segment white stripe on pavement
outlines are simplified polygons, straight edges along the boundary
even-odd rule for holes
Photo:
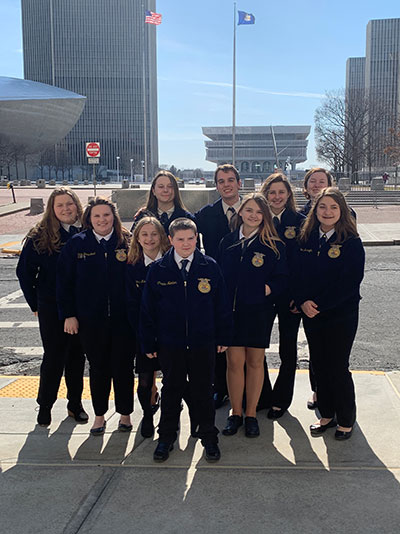
[[[10,351],[14,354],[20,356],[42,356],[43,354],[43,347],[3,347],[0,351]]]
[[[23,296],[23,294],[21,290],[19,289],[1,298],[0,299],[0,305],[7,304]]]
[[[25,321],[23,322],[0,322],[0,329],[3,328],[3,329],[8,328],[37,328],[39,325],[38,321]]]

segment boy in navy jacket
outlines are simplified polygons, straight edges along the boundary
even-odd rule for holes
[[[176,439],[181,409],[181,402],[188,377],[191,398],[193,402],[196,419],[199,423],[199,435],[206,450],[206,460],[211,462],[219,460],[218,431],[215,427],[215,410],[213,400],[213,384],[216,346],[218,352],[223,352],[230,343],[232,320],[224,281],[219,267],[213,259],[204,255],[196,248],[197,230],[195,223],[189,219],[181,218],[172,222],[169,228],[169,238],[173,248],[150,267],[143,294],[140,323],[143,350],[149,358],[158,356],[163,374],[162,402],[158,445],[153,456],[155,461],[166,461]]]

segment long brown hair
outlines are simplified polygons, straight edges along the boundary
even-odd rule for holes
[[[70,196],[77,208],[77,220],[81,220],[83,211],[81,203],[76,193],[68,187],[58,187],[53,190],[48,199],[43,217],[28,233],[23,240],[24,244],[28,239],[32,239],[35,250],[41,254],[45,253],[52,254],[60,251],[61,246],[60,223],[55,214],[54,209],[54,203],[57,196],[64,195]]]
[[[91,221],[91,212],[94,207],[100,205],[104,205],[109,207],[113,215],[113,224],[114,230],[117,236],[117,246],[129,246],[130,233],[127,229],[122,226],[121,220],[118,213],[116,205],[105,197],[98,196],[90,200],[84,211],[82,220],[84,229],[93,229]]]
[[[139,235],[140,231],[144,225],[148,224],[152,224],[156,229],[160,237],[160,251],[163,256],[166,251],[170,248],[168,240],[163,227],[159,221],[159,220],[154,217],[144,217],[139,220],[135,226],[132,237],[128,254],[127,262],[130,264],[135,264],[143,260],[144,256],[143,249],[139,241]]]
[[[336,236],[335,243],[342,243],[351,237],[358,237],[358,234],[355,220],[351,213],[344,196],[337,188],[331,187],[327,187],[322,190],[317,197],[315,202],[310,211],[301,229],[299,237],[300,242],[304,243],[308,240],[312,231],[320,225],[317,216],[317,208],[321,200],[325,197],[329,197],[338,204],[340,211],[340,217],[338,221],[335,225],[335,230]]]
[[[304,177],[303,188],[303,193],[306,198],[309,199],[311,198],[308,192],[307,191],[307,185],[310,178],[314,173],[320,172],[325,174],[327,178],[327,187],[331,187],[333,184],[333,178],[331,173],[327,170],[323,168],[318,167],[314,167],[307,172]]]
[[[258,229],[258,235],[261,242],[270,248],[279,256],[279,252],[275,241],[281,241],[273,224],[271,214],[265,198],[261,193],[250,193],[244,197],[237,214],[236,226],[239,227],[243,222],[242,218],[240,214],[244,207],[249,201],[254,200],[262,212],[263,219]]]
[[[267,177],[259,192],[264,196],[268,204],[268,193],[270,189],[272,184],[277,183],[283,183],[287,191],[289,196],[285,206],[285,208],[293,212],[296,212],[296,204],[292,189],[290,184],[287,178],[283,173],[276,172]]]
[[[156,215],[158,207],[158,202],[156,196],[155,198],[154,189],[155,185],[158,179],[163,176],[168,177],[173,187],[174,193],[174,198],[173,200],[175,208],[179,207],[180,208],[186,210],[181,198],[176,177],[170,172],[165,170],[160,170],[155,176],[151,184],[148,196],[146,205],[142,209],[150,211]]]

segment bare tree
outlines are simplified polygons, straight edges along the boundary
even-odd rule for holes
[[[368,167],[371,173],[372,168],[383,156],[382,142],[387,133],[376,125],[387,123],[390,119],[388,111],[384,103],[373,97],[363,90],[352,90],[347,92],[340,90],[335,92],[328,92],[321,106],[315,111],[315,124],[316,146],[318,156],[325,161],[336,171],[342,171],[347,170],[350,174],[353,182],[358,182],[358,173],[364,166]]]

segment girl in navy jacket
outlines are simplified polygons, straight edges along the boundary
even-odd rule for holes
[[[223,238],[220,245],[220,263],[227,285],[231,308],[234,315],[234,329],[233,340],[227,354],[227,379],[232,412],[228,419],[227,426],[222,432],[226,435],[234,435],[243,422],[242,413],[243,394],[246,390],[246,413],[245,424],[246,436],[255,437],[260,434],[256,417],[256,407],[263,384],[264,376],[263,368],[265,348],[269,347],[270,337],[275,314],[274,301],[287,287],[287,271],[285,246],[278,236],[272,223],[271,216],[264,196],[258,193],[245,196],[238,213],[238,229]],[[246,378],[243,370],[246,363]]]
[[[136,371],[138,375],[138,388],[137,393],[143,412],[143,416],[141,424],[141,433],[144,438],[150,437],[154,434],[153,416],[155,399],[152,394],[154,386],[156,371],[160,369],[158,358],[149,359],[141,350],[138,340],[139,333],[138,329],[141,298],[149,267],[155,260],[160,259],[169,248],[169,244],[161,223],[154,217],[142,217],[135,226],[128,255],[128,263],[126,273],[126,283],[128,314],[128,318],[132,328],[136,331],[137,338],[136,349]]]
[[[292,402],[297,361],[297,340],[299,327],[301,319],[301,315],[294,305],[294,278],[296,270],[296,261],[298,245],[297,239],[301,225],[305,221],[305,217],[296,211],[295,199],[289,182],[283,173],[274,173],[268,177],[262,186],[260,193],[264,195],[269,205],[274,225],[280,238],[285,244],[290,277],[288,289],[276,299],[276,311],[279,322],[279,352],[281,363],[278,376],[275,382],[272,393],[272,406],[267,415],[270,419],[280,418],[285,412]]]
[[[178,186],[177,180],[173,174],[168,171],[162,170],[157,173],[152,182],[146,205],[139,209],[135,215],[131,231],[133,232],[136,223],[144,216],[152,216],[157,218],[161,223],[167,236],[169,235],[169,226],[172,221],[178,218],[185,217],[195,221],[194,216],[186,210],[181,198]]]
[[[86,423],[89,419],[81,404],[85,358],[78,337],[72,339],[64,333],[64,323],[58,319],[56,299],[56,268],[60,252],[71,236],[81,230],[82,206],[75,192],[64,186],[54,189],[49,198],[43,218],[26,236],[17,268],[17,275],[26,300],[32,311],[39,318],[39,327],[44,350],[43,359],[40,371],[40,381],[37,401],[40,407],[37,421],[40,426],[48,426],[51,422],[51,409],[56,400],[61,378],[65,369],[68,403],[68,414],[78,422]]]
[[[349,210],[344,197],[336,188],[328,187],[321,192],[310,212],[300,234],[299,264],[300,268],[295,300],[297,307],[302,309],[304,326],[309,345],[312,367],[315,375],[318,398],[318,405],[321,416],[320,421],[310,427],[312,436],[320,435],[331,427],[336,427],[335,439],[344,440],[351,437],[356,417],[356,410],[354,386],[349,367],[349,359],[358,324],[360,293],[360,286],[364,273],[365,253],[356,229],[355,221]]]
[[[118,430],[125,432],[132,430],[130,415],[133,410],[133,388],[134,382],[133,367],[135,348],[134,332],[129,325],[126,306],[126,273],[129,232],[123,228],[114,204],[105,198],[97,197],[89,202],[83,216],[85,230],[70,240],[63,250],[58,263],[57,278],[57,299],[60,317],[64,320],[64,328],[67,333],[73,335],[79,331],[84,349],[90,365],[90,382],[92,401],[96,417],[90,433],[94,435],[104,435],[106,423],[105,419],[112,382],[114,387],[116,411],[121,414]]]

